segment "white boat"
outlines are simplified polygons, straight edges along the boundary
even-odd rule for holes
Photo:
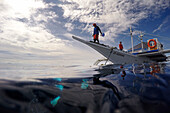
[[[128,64],[134,64],[132,63],[139,64],[145,63],[158,62],[162,62],[167,61],[167,57],[168,58],[165,54],[170,52],[170,49],[166,50],[163,50],[161,43],[156,39],[149,39],[147,43],[148,47],[144,48],[144,43],[140,44],[142,46],[142,50],[139,50],[134,47],[140,46],[138,45],[133,47],[128,51],[122,51],[120,50],[115,47],[111,47],[107,45],[96,43],[95,43],[91,41],[87,41],[82,39],[75,36],[71,36],[74,37],[72,38],[83,43],[91,47],[107,58],[107,60],[108,60],[115,64],[123,64],[121,65]]]

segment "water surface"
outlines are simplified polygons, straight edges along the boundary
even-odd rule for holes
[[[170,72],[169,63],[147,64],[138,65],[138,64],[119,66],[121,65],[112,65],[112,64],[104,66],[91,66],[73,65],[69,64],[65,65],[58,64],[48,61],[42,64],[38,63],[37,64],[28,62],[16,62],[14,61],[10,63],[6,62],[1,63],[0,68],[0,109],[2,113],[69,113],[125,113],[123,112],[130,113],[168,113],[170,110],[169,106],[170,102],[170,97],[169,99],[170,91]]]

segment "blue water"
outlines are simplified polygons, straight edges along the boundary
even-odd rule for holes
[[[0,64],[0,107],[1,113],[69,113],[136,113],[169,113],[170,109],[169,107],[170,101],[170,62],[150,64],[131,64],[122,66],[118,65],[109,64],[105,66],[103,65],[93,66],[78,64],[73,65],[69,64],[65,65],[47,61],[42,64],[31,61],[19,62],[11,61],[13,62],[4,62]]]

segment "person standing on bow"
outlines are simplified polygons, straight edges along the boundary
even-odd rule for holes
[[[98,41],[96,42],[99,43],[99,32],[100,32],[102,36],[102,33],[100,29],[96,24],[96,23],[93,24],[94,28],[93,36],[94,42]]]
[[[119,44],[119,48],[122,52],[123,49],[123,46],[121,41]]]

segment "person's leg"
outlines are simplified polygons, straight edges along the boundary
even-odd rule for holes
[[[99,40],[98,37],[100,36],[96,35],[97,44],[98,42],[99,44]]]
[[[94,39],[94,44],[96,41],[96,39]]]
[[[94,38],[94,44],[96,41],[96,37],[97,35],[95,33]]]
[[[97,43],[99,43],[99,40],[97,38]]]

